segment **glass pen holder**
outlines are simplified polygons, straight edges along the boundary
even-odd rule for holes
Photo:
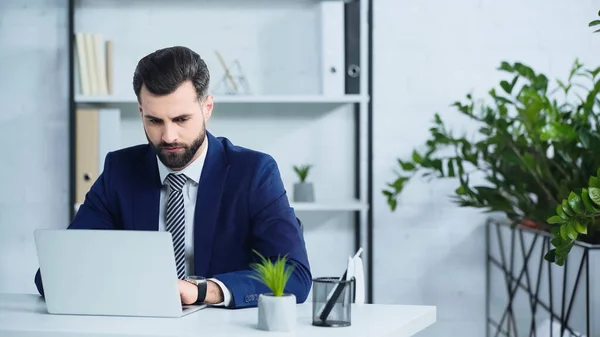
[[[316,326],[327,327],[343,327],[351,325],[351,305],[353,301],[354,289],[354,278],[347,280],[340,280],[339,277],[322,277],[313,279],[313,320],[312,324]]]

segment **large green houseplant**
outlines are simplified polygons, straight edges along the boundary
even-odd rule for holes
[[[546,220],[556,213],[557,205],[566,210],[576,202],[568,199],[571,190],[579,186],[587,186],[589,178],[600,168],[600,136],[598,132],[600,123],[598,93],[600,89],[599,68],[594,70],[586,69],[576,60],[566,80],[551,81],[544,74],[536,73],[531,67],[519,62],[514,63],[502,62],[499,69],[507,78],[499,82],[499,87],[490,90],[488,100],[476,100],[468,93],[465,102],[457,102],[453,104],[457,111],[476,123],[478,127],[476,136],[471,139],[455,133],[447,127],[439,113],[435,114],[429,137],[424,146],[413,151],[411,158],[399,159],[396,177],[387,184],[383,192],[392,211],[396,209],[400,194],[407,183],[417,175],[427,177],[429,181],[438,178],[456,178],[459,184],[451,197],[459,206],[479,208],[488,212],[502,212],[514,223],[525,224],[553,232],[557,238],[561,238],[559,224],[550,223]],[[581,229],[579,240],[595,243],[600,242],[600,231],[593,226],[583,234]],[[552,250],[545,258],[562,265],[564,256]],[[569,241],[553,240],[559,252],[569,249]],[[473,184],[471,178],[474,173],[484,178],[485,184]]]
[[[546,259],[555,262],[560,265],[563,265],[567,256],[576,240],[579,239],[579,235],[583,234],[583,239],[594,243],[598,243],[597,234],[600,230],[600,223],[598,217],[600,213],[600,170],[599,168],[596,176],[591,176],[585,188],[577,188],[570,192],[568,196],[562,199],[556,209],[556,213],[546,221],[551,225],[550,231],[554,234],[552,243],[556,248],[552,250],[547,254]],[[594,20],[589,23],[589,27],[600,26],[600,20]],[[598,82],[596,82],[596,93],[597,95]],[[596,29],[594,33],[600,32],[600,29]],[[597,15],[600,17],[600,10]]]

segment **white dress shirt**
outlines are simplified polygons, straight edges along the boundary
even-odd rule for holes
[[[205,139],[206,146],[203,153],[194,161],[184,169],[180,171],[173,171],[167,167],[157,158],[159,172],[162,185],[163,185],[160,196],[159,225],[159,231],[166,231],[165,220],[168,186],[166,182],[167,175],[170,173],[179,173],[185,174],[188,178],[182,190],[184,198],[185,218],[185,245],[186,267],[186,275],[194,275],[194,216],[199,182],[208,149],[208,139]],[[216,279],[209,278],[220,286],[224,296],[224,301],[214,305],[223,306],[229,305],[231,301],[231,294],[229,290],[223,283]],[[202,233],[197,234],[202,236]]]

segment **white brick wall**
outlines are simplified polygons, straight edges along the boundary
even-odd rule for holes
[[[499,74],[496,70],[501,61],[521,61],[550,76],[565,78],[575,58],[590,67],[600,67],[600,34],[593,34],[587,23],[596,17],[600,4],[597,0],[562,1],[554,0],[512,0],[502,1],[462,0],[456,1],[374,0],[374,215],[375,237],[374,266],[374,300],[378,303],[429,304],[438,306],[438,322],[418,336],[451,336],[480,337],[485,335],[485,257],[484,216],[473,210],[459,208],[449,202],[447,197],[457,185],[451,181],[428,184],[416,181],[408,186],[396,213],[390,212],[380,191],[393,177],[397,157],[408,157],[414,147],[424,143],[434,112],[439,112],[443,119],[455,125],[462,123],[449,105],[470,91],[482,96],[498,82]]]
[[[32,232],[36,228],[60,228],[67,224],[68,187],[67,180],[68,146],[68,105],[66,25],[66,1],[50,0],[2,0],[0,4],[0,101],[2,105],[0,116],[0,141],[2,145],[0,167],[0,292],[37,293],[33,280],[37,265]]]

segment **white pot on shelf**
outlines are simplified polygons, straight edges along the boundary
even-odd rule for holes
[[[300,183],[295,183],[294,186],[294,201],[297,202],[314,202],[315,200],[313,183],[307,182],[302,182]]]
[[[287,332],[295,330],[297,317],[296,316],[296,297],[292,294],[284,294],[281,296],[275,296],[272,294],[260,294],[258,301],[258,328],[267,331],[274,331]]]

